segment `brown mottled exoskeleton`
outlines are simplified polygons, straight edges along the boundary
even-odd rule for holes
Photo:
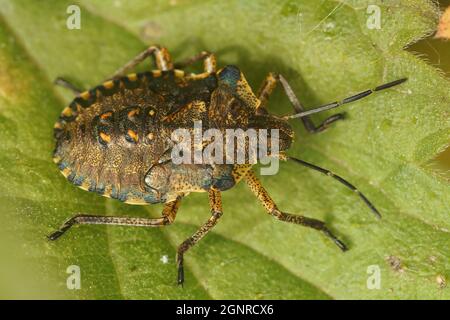
[[[173,64],[166,49],[158,46],[151,46],[117,71],[111,79],[88,91],[81,92],[65,80],[58,78],[56,82],[71,89],[78,95],[63,111],[54,128],[56,143],[54,161],[67,179],[83,189],[132,204],[145,204],[164,203],[162,217],[153,219],[147,218],[117,217],[78,214],[68,220],[48,238],[54,241],[75,224],[102,224],[153,227],[168,225],[174,221],[182,198],[191,192],[208,192],[212,216],[196,232],[179,246],[177,251],[178,283],[184,282],[183,257],[186,251],[206,235],[215,225],[222,214],[221,193],[244,179],[268,213],[279,220],[298,224],[321,231],[343,251],[348,249],[320,220],[284,212],[279,209],[252,171],[252,164],[223,164],[215,163],[193,164],[174,164],[171,158],[171,133],[178,128],[192,128],[194,121],[201,120],[205,129],[216,128],[223,131],[228,128],[263,128],[279,130],[279,153],[275,155],[284,160],[291,160],[334,178],[357,193],[376,215],[381,216],[368,199],[351,184],[339,176],[307,162],[286,155],[285,151],[290,147],[294,134],[287,120],[300,117],[306,129],[312,133],[323,131],[332,123],[343,118],[342,114],[333,115],[318,126],[314,125],[308,115],[360,99],[374,92],[400,84],[407,79],[397,80],[320,107],[306,111],[296,97],[286,80],[279,74],[268,74],[256,96],[237,67],[227,66],[217,71],[214,54],[203,52],[177,65]],[[297,113],[293,115],[281,117],[270,114],[266,108],[269,96],[279,81]],[[158,69],[151,72],[124,74],[149,56],[153,56]],[[204,72],[199,74],[186,74],[181,68],[200,60],[204,61]]]

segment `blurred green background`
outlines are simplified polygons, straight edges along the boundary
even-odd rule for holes
[[[429,63],[443,71],[446,76],[450,78],[450,40],[438,39],[432,36],[431,36],[414,43],[406,49],[411,52],[423,55],[422,57],[426,59]],[[438,155],[432,164],[446,172],[449,177],[450,175],[450,148],[448,148]],[[440,0],[439,2],[441,10],[444,11],[450,4],[450,0]]]
[[[408,0],[376,1],[385,11],[385,24],[380,32],[364,28],[367,4],[375,1],[351,0],[344,7],[340,1],[281,0],[235,1],[156,1],[79,0],[83,16],[82,31],[71,31],[65,27],[67,0],[0,0],[0,127],[1,131],[0,176],[1,223],[0,228],[0,298],[161,298],[165,299],[234,298],[268,299],[449,298],[449,288],[439,283],[438,279],[450,279],[449,188],[436,174],[450,169],[449,148],[425,165],[435,154],[447,129],[443,114],[449,100],[448,85],[432,68],[402,51],[403,45],[433,27],[435,12],[425,1]],[[217,228],[186,256],[186,284],[184,289],[176,288],[175,247],[208,218],[208,202],[204,194],[193,194],[184,201],[175,224],[163,230],[92,226],[77,227],[55,243],[48,243],[44,236],[74,212],[157,217],[162,206],[132,207],[80,190],[66,181],[51,161],[53,123],[65,105],[73,98],[70,92],[54,87],[51,82],[57,76],[64,76],[86,88],[96,85],[131,57],[154,41],[166,45],[177,60],[205,49],[216,51],[219,65],[230,63],[239,65],[255,89],[268,71],[279,71],[288,77],[305,105],[314,106],[396,77],[410,77],[405,84],[346,107],[349,118],[320,135],[307,135],[298,122],[293,124],[298,137],[290,153],[331,169],[358,185],[383,212],[383,221],[376,221],[361,201],[352,193],[328,178],[284,162],[277,177],[262,177],[263,183],[283,210],[323,219],[350,245],[351,250],[344,255],[319,233],[297,226],[279,223],[268,216],[243,184],[223,194],[225,215]],[[449,76],[450,72],[450,43],[429,37],[410,46],[407,50],[418,53]],[[73,263],[82,267],[82,290],[66,289],[66,268]],[[379,290],[367,290],[367,265],[378,264],[383,274],[383,287]],[[279,89],[271,101],[271,110],[282,115],[292,110]],[[317,122],[330,114],[326,113],[313,117]],[[147,61],[138,70],[148,69],[151,62]],[[165,254],[169,263],[160,261]]]

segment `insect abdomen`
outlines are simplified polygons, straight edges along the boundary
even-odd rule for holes
[[[149,203],[159,202],[155,194],[147,189],[142,180],[146,170],[158,152],[158,148],[164,148],[156,141],[158,124],[157,106],[162,110],[161,102],[162,97],[145,89],[152,76],[147,73],[142,75],[133,75],[106,83],[82,94],[73,101],[63,112],[55,127],[56,148],[54,154],[54,160],[68,180],[84,189],[132,203]]]

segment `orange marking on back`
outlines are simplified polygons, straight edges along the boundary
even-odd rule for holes
[[[112,116],[112,112],[105,112],[107,113],[104,113],[99,117],[103,120],[105,120]]]
[[[203,72],[205,73],[196,74],[192,73],[186,76],[187,80],[197,80],[206,78],[210,76],[211,74],[207,72]]]
[[[134,109],[128,112],[128,118],[131,118],[138,114],[139,114],[139,109]]]
[[[137,80],[137,75],[136,73],[132,73],[132,74],[127,75],[127,77],[130,81],[134,81],[133,82]]]
[[[99,134],[101,139],[106,142],[109,143],[111,140],[111,136],[103,132],[99,132],[101,133]]]
[[[179,78],[181,78],[185,76],[185,72],[183,70],[175,69],[174,71],[174,75]]]
[[[111,80],[104,82],[103,85],[105,88],[110,89],[114,87],[114,83],[113,80]]]
[[[81,93],[80,92],[80,97],[85,100],[88,100],[90,97],[90,93],[89,91],[85,91]]]
[[[56,122],[54,126],[55,129],[63,129],[63,127],[61,123],[60,122]]]
[[[68,168],[66,168],[61,171],[63,175],[67,178],[69,176],[72,171],[71,169],[67,167]]]
[[[127,132],[127,133],[136,143],[138,140],[138,134],[134,131],[130,129]]]
[[[152,73],[154,77],[160,77],[162,74],[161,70],[153,70]]]
[[[69,107],[67,107],[63,109],[62,114],[63,116],[70,117],[73,115],[73,110]]]

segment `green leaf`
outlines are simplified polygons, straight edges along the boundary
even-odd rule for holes
[[[0,190],[2,222],[0,228],[0,297],[45,298],[208,299],[229,298],[268,299],[450,298],[449,289],[439,285],[436,279],[450,279],[450,195],[449,178],[430,166],[430,161],[448,146],[450,134],[450,83],[437,70],[403,48],[432,31],[437,24],[437,10],[431,1],[297,1],[150,1],[90,0],[76,1],[81,8],[81,30],[68,30],[66,25],[68,1],[0,0]],[[52,85],[52,80],[61,75],[87,89],[101,82],[132,57],[154,42],[169,48],[175,61],[204,50],[215,51],[220,66],[234,64],[239,65],[255,91],[269,71],[279,72],[289,80],[304,105],[313,107],[398,78],[408,77],[408,82],[346,106],[347,118],[321,134],[310,135],[295,121],[296,140],[289,153],[332,170],[357,185],[381,211],[383,219],[378,221],[355,195],[332,179],[291,163],[282,163],[278,175],[261,177],[263,183],[282,210],[325,220],[351,248],[344,255],[331,242],[316,231],[280,222],[267,215],[243,183],[223,194],[224,216],[215,229],[186,255],[186,282],[183,289],[176,286],[175,254],[177,245],[196,230],[210,216],[206,194],[192,194],[184,201],[174,225],[160,229],[93,226],[76,227],[55,243],[46,242],[45,236],[76,212],[131,216],[159,216],[162,206],[135,207],[80,190],[66,181],[51,160],[53,146],[52,127],[61,110],[72,98],[69,93]],[[293,111],[280,89],[270,101],[270,110],[278,115]],[[367,29],[367,4],[377,4],[381,10],[381,29]],[[81,290],[68,290],[66,268],[77,264],[81,270]],[[367,289],[368,266],[380,267],[381,289]],[[317,123],[334,112],[313,116]],[[147,61],[138,70],[150,69]]]

